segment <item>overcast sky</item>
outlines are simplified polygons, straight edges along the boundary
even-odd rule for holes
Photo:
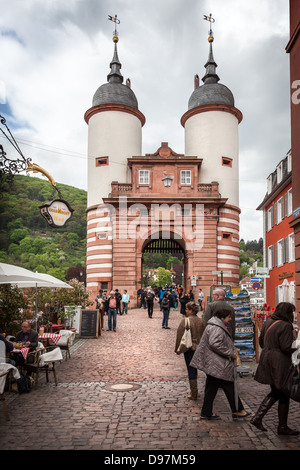
[[[87,189],[87,125],[84,120],[84,112],[91,107],[93,94],[100,85],[106,82],[113,53],[112,38],[115,24],[108,20],[108,15],[117,15],[121,23],[117,26],[119,35],[118,51],[124,80],[129,77],[141,111],[147,117],[143,131],[143,145],[142,154],[155,152],[164,140],[177,153],[184,153],[184,130],[180,123],[181,116],[188,110],[188,100],[194,89],[194,75],[203,76],[208,53],[208,39],[209,23],[203,20],[203,15],[213,14],[214,52],[220,82],[229,87],[234,94],[236,107],[243,112],[243,120],[239,126],[240,150],[240,198],[241,216],[240,237],[246,240],[257,239],[262,236],[262,213],[255,210],[266,194],[266,179],[290,149],[290,113],[289,56],[285,51],[289,36],[289,0],[147,0],[9,0],[0,0],[0,114],[4,115],[25,156],[47,170],[57,182]],[[9,145],[1,136],[0,141],[9,155],[13,155]]]

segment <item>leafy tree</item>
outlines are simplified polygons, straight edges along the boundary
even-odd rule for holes
[[[164,268],[163,267],[159,267],[158,270],[158,281],[160,286],[170,285],[172,281],[172,277],[171,273]]]
[[[43,265],[43,271],[65,280],[65,276],[69,268],[78,264],[85,266],[86,262],[86,191],[65,185],[59,184],[59,188],[64,197],[70,204],[74,210],[72,217],[63,228],[51,228],[41,215],[39,207],[43,201],[51,201],[53,188],[48,181],[38,178],[20,175],[16,175],[13,180],[13,185],[2,192],[0,200],[0,261],[20,265],[30,270],[38,270]]]
[[[26,318],[26,311],[24,310],[28,308],[28,301],[27,296],[23,294],[21,290],[9,284],[4,284],[0,286],[0,332],[12,335],[14,335],[20,330],[21,324]]]

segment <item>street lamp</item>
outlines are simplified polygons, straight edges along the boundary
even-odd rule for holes
[[[168,176],[165,176],[162,180],[165,187],[170,187],[172,183],[172,181],[174,177],[172,176],[166,175]]]

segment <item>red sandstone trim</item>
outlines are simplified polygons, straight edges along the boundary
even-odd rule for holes
[[[141,121],[142,126],[144,126],[146,119],[145,117],[140,111],[133,108],[125,105],[113,104],[105,104],[107,105],[103,105],[95,106],[89,109],[85,112],[84,118],[87,123],[88,123],[90,118],[94,115],[100,112],[109,111],[118,111],[123,112],[134,115],[135,116]]]
[[[205,105],[197,107],[187,111],[182,117],[181,120],[181,124],[184,128],[187,120],[191,117],[198,114],[203,112],[214,111],[220,111],[227,112],[234,115],[238,120],[239,124],[242,121],[243,117],[241,111],[234,107],[233,106],[212,104],[213,105]]]

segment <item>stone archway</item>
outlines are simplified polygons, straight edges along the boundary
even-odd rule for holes
[[[178,239],[174,238],[174,232],[169,234],[170,238],[165,238],[163,232],[160,232],[151,237],[144,241],[143,245],[141,249],[142,256],[141,257],[141,278],[143,278],[143,269],[144,255],[147,253],[168,253],[173,255],[182,260],[182,275],[177,276],[175,283],[183,285],[184,290],[186,287],[186,254],[185,243],[183,239]]]

